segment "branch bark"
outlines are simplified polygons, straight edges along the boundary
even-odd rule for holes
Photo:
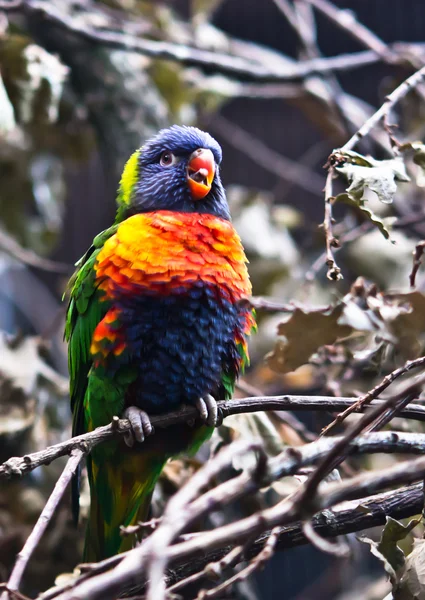
[[[386,492],[363,499],[344,503],[344,507],[320,512],[312,519],[315,532],[323,538],[333,538],[338,536],[360,531],[385,524],[387,516],[398,520],[410,517],[421,512],[423,505],[423,495],[422,484],[416,484],[394,491]],[[184,580],[192,576],[192,579],[187,579],[187,585],[198,579],[193,576],[203,570],[207,571],[207,566],[220,560],[231,551],[232,546],[227,546],[218,550],[210,551],[174,567],[168,575],[168,585],[177,584],[175,588],[177,592],[184,587]],[[280,528],[276,549],[281,551],[308,543],[308,539],[304,535],[301,522],[297,521],[290,525]],[[252,544],[245,548],[243,558],[248,559],[256,555],[263,547],[271,532],[269,530],[258,536]],[[364,510],[359,511],[359,506],[363,506]]]
[[[376,472],[363,473],[342,483],[330,483],[318,491],[314,508],[301,505],[295,498],[287,498],[275,506],[259,512],[238,521],[195,536],[188,540],[169,546],[165,552],[168,561],[173,564],[183,561],[195,556],[234,544],[241,544],[271,528],[290,524],[298,519],[310,518],[314,513],[322,511],[342,502],[361,498],[392,486],[421,480],[425,474],[425,457],[397,464],[393,467]],[[120,563],[111,570],[94,576],[59,594],[57,598],[61,600],[104,599],[112,598],[129,585],[143,584],[150,553],[149,538],[138,547],[119,557]],[[186,524],[221,505],[238,499],[255,485],[261,485],[252,474],[244,474],[220,485],[206,493],[186,507]],[[286,461],[286,467],[298,468],[300,456],[295,460],[293,456]],[[175,495],[185,494],[185,487]],[[160,535],[161,524],[154,534]],[[200,478],[204,466],[197,474]],[[234,487],[237,480],[237,491]]]
[[[20,476],[33,470],[42,465],[47,465],[58,458],[70,454],[74,448],[79,448],[85,452],[89,452],[96,445],[117,435],[121,435],[130,429],[128,420],[115,418],[111,424],[96,429],[92,432],[83,434],[49,447],[41,451],[20,457],[11,457],[0,466],[0,480],[13,476]],[[218,402],[219,411],[223,418],[232,415],[262,411],[305,411],[334,412],[350,407],[358,402],[358,398],[325,396],[301,396],[283,395],[285,396],[251,397]],[[162,415],[155,415],[150,418],[154,427],[166,427],[191,420],[199,416],[196,407],[184,406],[180,410]],[[425,422],[425,406],[418,404],[411,404],[399,413],[399,417]],[[375,400],[370,403],[372,407],[382,405],[384,401],[380,400]],[[363,412],[367,408],[363,406],[355,409],[355,412]]]
[[[74,448],[68,461],[49,498],[32,531],[18,555],[7,585],[7,591],[2,595],[2,599],[6,600],[8,596],[8,592],[16,592],[19,588],[21,580],[27,565],[34,551],[52,518],[55,511],[70,481],[82,459],[85,454],[83,450]]]
[[[137,37],[133,35],[109,30],[105,26],[101,31],[85,25],[81,19],[75,19],[66,15],[63,11],[43,0],[34,0],[30,2],[25,1],[0,4],[0,10],[8,10],[22,13],[30,19],[34,17],[43,20],[46,26],[53,25],[99,46],[135,52],[154,58],[174,61],[187,65],[210,69],[235,77],[257,81],[272,82],[298,81],[315,74],[321,74],[354,69],[379,62],[383,58],[374,50],[370,50],[327,58],[317,58],[297,63],[271,67],[257,59],[251,61],[244,57],[165,41],[159,41]]]

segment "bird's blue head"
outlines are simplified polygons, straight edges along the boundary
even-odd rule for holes
[[[194,127],[180,126],[175,125],[160,132],[132,155],[127,163],[122,176],[117,200],[118,204],[117,220],[121,220],[132,214],[160,210],[170,210],[180,212],[194,212],[211,214],[230,220],[229,209],[219,173],[219,168],[222,158],[221,146],[209,134]]]

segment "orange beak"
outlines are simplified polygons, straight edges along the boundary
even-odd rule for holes
[[[209,149],[200,148],[194,151],[190,157],[187,168],[187,179],[189,189],[194,200],[198,200],[203,198],[209,193],[215,173],[215,162],[213,154]]]

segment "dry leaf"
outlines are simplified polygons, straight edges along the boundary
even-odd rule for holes
[[[294,370],[308,362],[309,358],[322,346],[332,344],[338,340],[351,334],[353,330],[351,326],[339,324],[339,320],[343,312],[343,307],[341,303],[326,313],[310,312],[296,308],[289,319],[278,326],[278,334],[285,337],[285,340],[278,340],[274,350],[266,356],[267,363],[272,370],[282,373],[286,373]]]
[[[425,539],[419,539],[414,541],[414,548],[406,559],[405,570],[401,580],[393,594],[395,600],[425,600]]]
[[[406,561],[403,551],[398,547],[397,543],[406,537],[420,521],[420,519],[412,519],[406,526],[391,517],[387,517],[385,526],[382,532],[381,538],[378,543],[368,538],[359,538],[363,542],[369,544],[371,552],[382,562],[385,569],[389,575],[393,586],[395,587],[401,579]]]
[[[54,385],[60,394],[66,394],[68,390],[68,381],[49,366],[40,356],[40,340],[36,337],[27,337],[15,342],[11,342],[8,338],[5,333],[0,331],[0,355],[1,359],[0,368],[2,374],[8,379],[13,382],[14,386],[21,389],[29,396],[34,390],[38,376],[42,376]]]
[[[381,202],[388,204],[392,203],[397,189],[396,181],[411,181],[406,172],[404,163],[402,157],[382,161],[376,160],[371,157],[366,157],[354,152],[337,152],[338,161],[343,164],[336,166],[336,170],[346,176],[350,184],[346,191],[351,198],[356,202],[361,201],[366,187],[375,192]]]
[[[410,147],[414,152],[413,161],[418,167],[416,177],[416,184],[420,187],[425,187],[425,145],[420,142],[414,142],[406,146]]]
[[[390,331],[397,339],[397,348],[406,359],[412,359],[418,357],[422,349],[422,344],[419,336],[425,332],[425,295],[418,291],[408,293],[395,295],[391,297],[395,302],[396,306],[400,307],[395,317],[388,320],[387,325]]]

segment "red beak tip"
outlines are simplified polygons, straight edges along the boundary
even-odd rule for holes
[[[187,177],[189,189],[194,199],[202,199],[209,193],[215,173],[215,161],[211,150],[205,149],[197,149],[192,155],[188,163],[188,170]]]

